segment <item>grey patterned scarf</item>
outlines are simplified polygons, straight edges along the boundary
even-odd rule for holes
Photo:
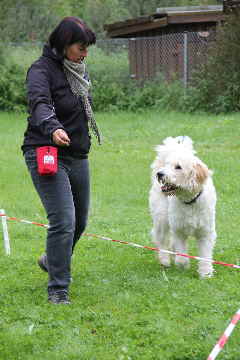
[[[97,138],[100,145],[102,142],[101,136],[96,123],[90,102],[88,96],[89,90],[91,86],[91,81],[85,78],[85,63],[76,63],[69,60],[65,58],[63,63],[64,67],[64,71],[72,91],[76,96],[80,96],[82,98],[83,104],[90,127],[93,133]]]

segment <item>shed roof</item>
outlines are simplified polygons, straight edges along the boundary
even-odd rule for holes
[[[175,7],[171,7],[157,8],[156,12],[159,13],[171,14],[172,13],[184,13],[188,12],[188,13],[192,12],[195,13],[199,12],[204,13],[209,13],[217,11],[223,11],[223,5],[204,5],[200,6],[191,6]]]
[[[211,6],[199,6],[177,7],[158,8],[154,14],[143,16],[136,18],[130,19],[123,21],[104,25],[104,29],[106,30],[108,36],[112,38],[119,37],[150,30],[157,29],[162,27],[166,27],[170,24],[178,24],[201,23],[207,23],[216,22],[223,20],[225,16],[223,12],[223,5],[213,5]]]

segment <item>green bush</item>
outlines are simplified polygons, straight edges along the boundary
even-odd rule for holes
[[[19,64],[13,61],[10,56],[6,59],[7,58],[3,55],[7,53],[3,46],[0,49],[0,110],[15,111],[21,111],[25,110],[26,106],[25,85],[25,71],[23,67]]]
[[[87,62],[87,66],[93,86],[92,91],[95,111],[111,111],[122,110],[143,111],[147,108],[151,108],[192,112],[201,111],[216,113],[240,111],[240,73],[239,69],[240,57],[240,13],[236,12],[230,16],[224,26],[219,29],[216,42],[209,52],[208,62],[196,71],[193,75],[190,86],[184,90],[182,83],[176,80],[169,85],[160,74],[150,81],[142,83],[130,78],[129,69],[128,50],[123,48],[119,50],[114,46],[110,52],[108,46],[104,49],[95,46],[90,48],[90,53]],[[25,75],[28,68],[33,61],[38,58],[42,51],[41,47],[29,44],[25,46],[10,46],[0,49],[0,110],[16,110],[21,111],[26,109]],[[7,60],[5,53],[9,54]]]
[[[92,92],[94,107],[94,111],[113,111],[122,110],[143,111],[148,108],[176,110],[185,110],[186,97],[181,83],[178,81],[168,84],[160,74],[150,81],[146,81],[140,84],[139,82],[130,78],[128,64],[128,55],[127,50],[109,54],[98,47],[92,47],[90,50],[90,55],[87,62],[87,67],[92,83]],[[0,52],[0,110],[15,111],[25,111],[27,102],[26,98],[25,79],[27,70],[31,63],[38,58],[42,51],[40,47],[20,46],[16,47],[8,47],[7,51],[10,55],[7,63],[4,59]]]
[[[4,66],[0,65],[0,109],[10,111],[21,111],[25,109],[26,104],[24,84],[24,74],[23,70],[19,65],[15,64]]]
[[[110,54],[97,47],[94,47],[89,50],[90,54],[87,62],[87,66],[92,82],[92,90],[94,101],[94,109],[100,111],[113,110],[117,108],[122,107],[125,102],[124,98],[131,81],[129,76],[128,61],[128,55],[127,51],[123,51]]]
[[[176,81],[171,84],[166,82],[160,73],[154,79],[146,81],[142,83],[130,78],[129,72],[128,55],[127,50],[115,53],[109,54],[96,47],[93,49],[88,61],[88,68],[93,85],[94,108],[98,111],[104,111],[125,110],[140,111],[152,107],[164,109],[184,109],[184,91],[180,81]]]
[[[240,73],[239,69],[240,59],[240,12],[238,11],[230,15],[224,26],[219,28],[215,46],[210,50],[208,62],[199,69],[194,75],[192,81],[192,85],[188,91],[191,96],[189,99],[189,106],[193,112],[197,109],[215,113],[240,111]]]

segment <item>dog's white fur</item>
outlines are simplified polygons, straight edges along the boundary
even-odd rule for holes
[[[187,240],[188,236],[195,236],[198,242],[199,252],[199,257],[212,259],[212,253],[216,237],[215,226],[216,191],[211,177],[212,173],[208,168],[195,154],[192,144],[192,140],[186,136],[180,136],[175,138],[169,137],[164,140],[162,145],[156,146],[157,156],[152,165],[152,185],[149,198],[150,211],[153,219],[153,226],[152,233],[153,239],[159,250],[159,259],[161,264],[165,266],[170,266],[171,259],[168,253],[161,252],[160,249],[165,250],[173,250],[180,253],[187,253]],[[212,277],[214,269],[211,262],[199,261],[198,272],[201,277]],[[175,256],[175,264],[184,267],[188,267],[189,263],[189,258],[179,256]]]

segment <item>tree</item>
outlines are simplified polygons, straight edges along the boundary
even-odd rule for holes
[[[149,15],[156,12],[156,9],[160,7],[179,6],[189,5],[210,4],[216,3],[217,0],[137,0],[90,0],[84,4],[83,3],[84,10],[83,12],[84,18],[93,28],[98,34],[103,34],[103,25],[107,23],[111,23],[119,21],[123,21],[130,18],[134,18],[145,15]]]
[[[1,7],[0,20],[0,25],[1,37],[7,41],[20,42],[32,40],[39,41],[45,41],[50,32],[60,19],[65,16],[74,15],[84,19],[97,33],[99,37],[104,35],[103,24],[115,22],[150,14],[155,13],[157,8],[162,7],[192,5],[197,5],[202,4],[215,3],[219,0],[53,0],[41,0],[41,2],[38,0],[0,0]]]
[[[0,29],[2,38],[6,41],[16,42],[20,42],[32,40],[39,41],[45,41],[48,35],[53,28],[62,17],[72,15],[72,6],[77,3],[75,0],[68,1],[60,0],[56,0],[52,1],[48,0],[41,0],[41,4],[38,0],[0,0],[1,2]]]
[[[5,1],[2,0],[2,15],[0,19],[0,29],[2,38],[6,41],[17,42],[29,41],[30,40],[42,41],[46,40],[46,35],[53,25],[57,22],[58,16],[47,7],[47,0],[42,0],[41,5],[35,0],[21,0],[23,1],[15,0],[10,0],[8,7]]]
[[[125,9],[123,5],[120,4],[119,0],[88,0],[88,1],[85,7],[84,16],[85,21],[94,29],[98,35],[103,35],[103,26],[104,24],[123,20],[129,17],[130,15],[127,9]]]
[[[193,85],[196,90],[191,91],[191,97],[195,96],[196,106],[200,109],[211,111],[217,113],[221,112],[238,111],[240,110],[240,73],[239,69],[240,57],[240,8],[239,10],[228,16],[227,22],[220,28],[217,34],[216,44],[210,49],[210,53],[208,55],[209,60],[195,75],[193,79]]]
[[[193,6],[199,5],[216,4],[218,0],[137,0],[139,1],[133,0],[121,0],[121,2],[126,10],[128,10],[129,14],[134,18],[139,16],[151,14],[151,13],[155,13],[157,8],[166,7],[173,7],[190,5]]]

